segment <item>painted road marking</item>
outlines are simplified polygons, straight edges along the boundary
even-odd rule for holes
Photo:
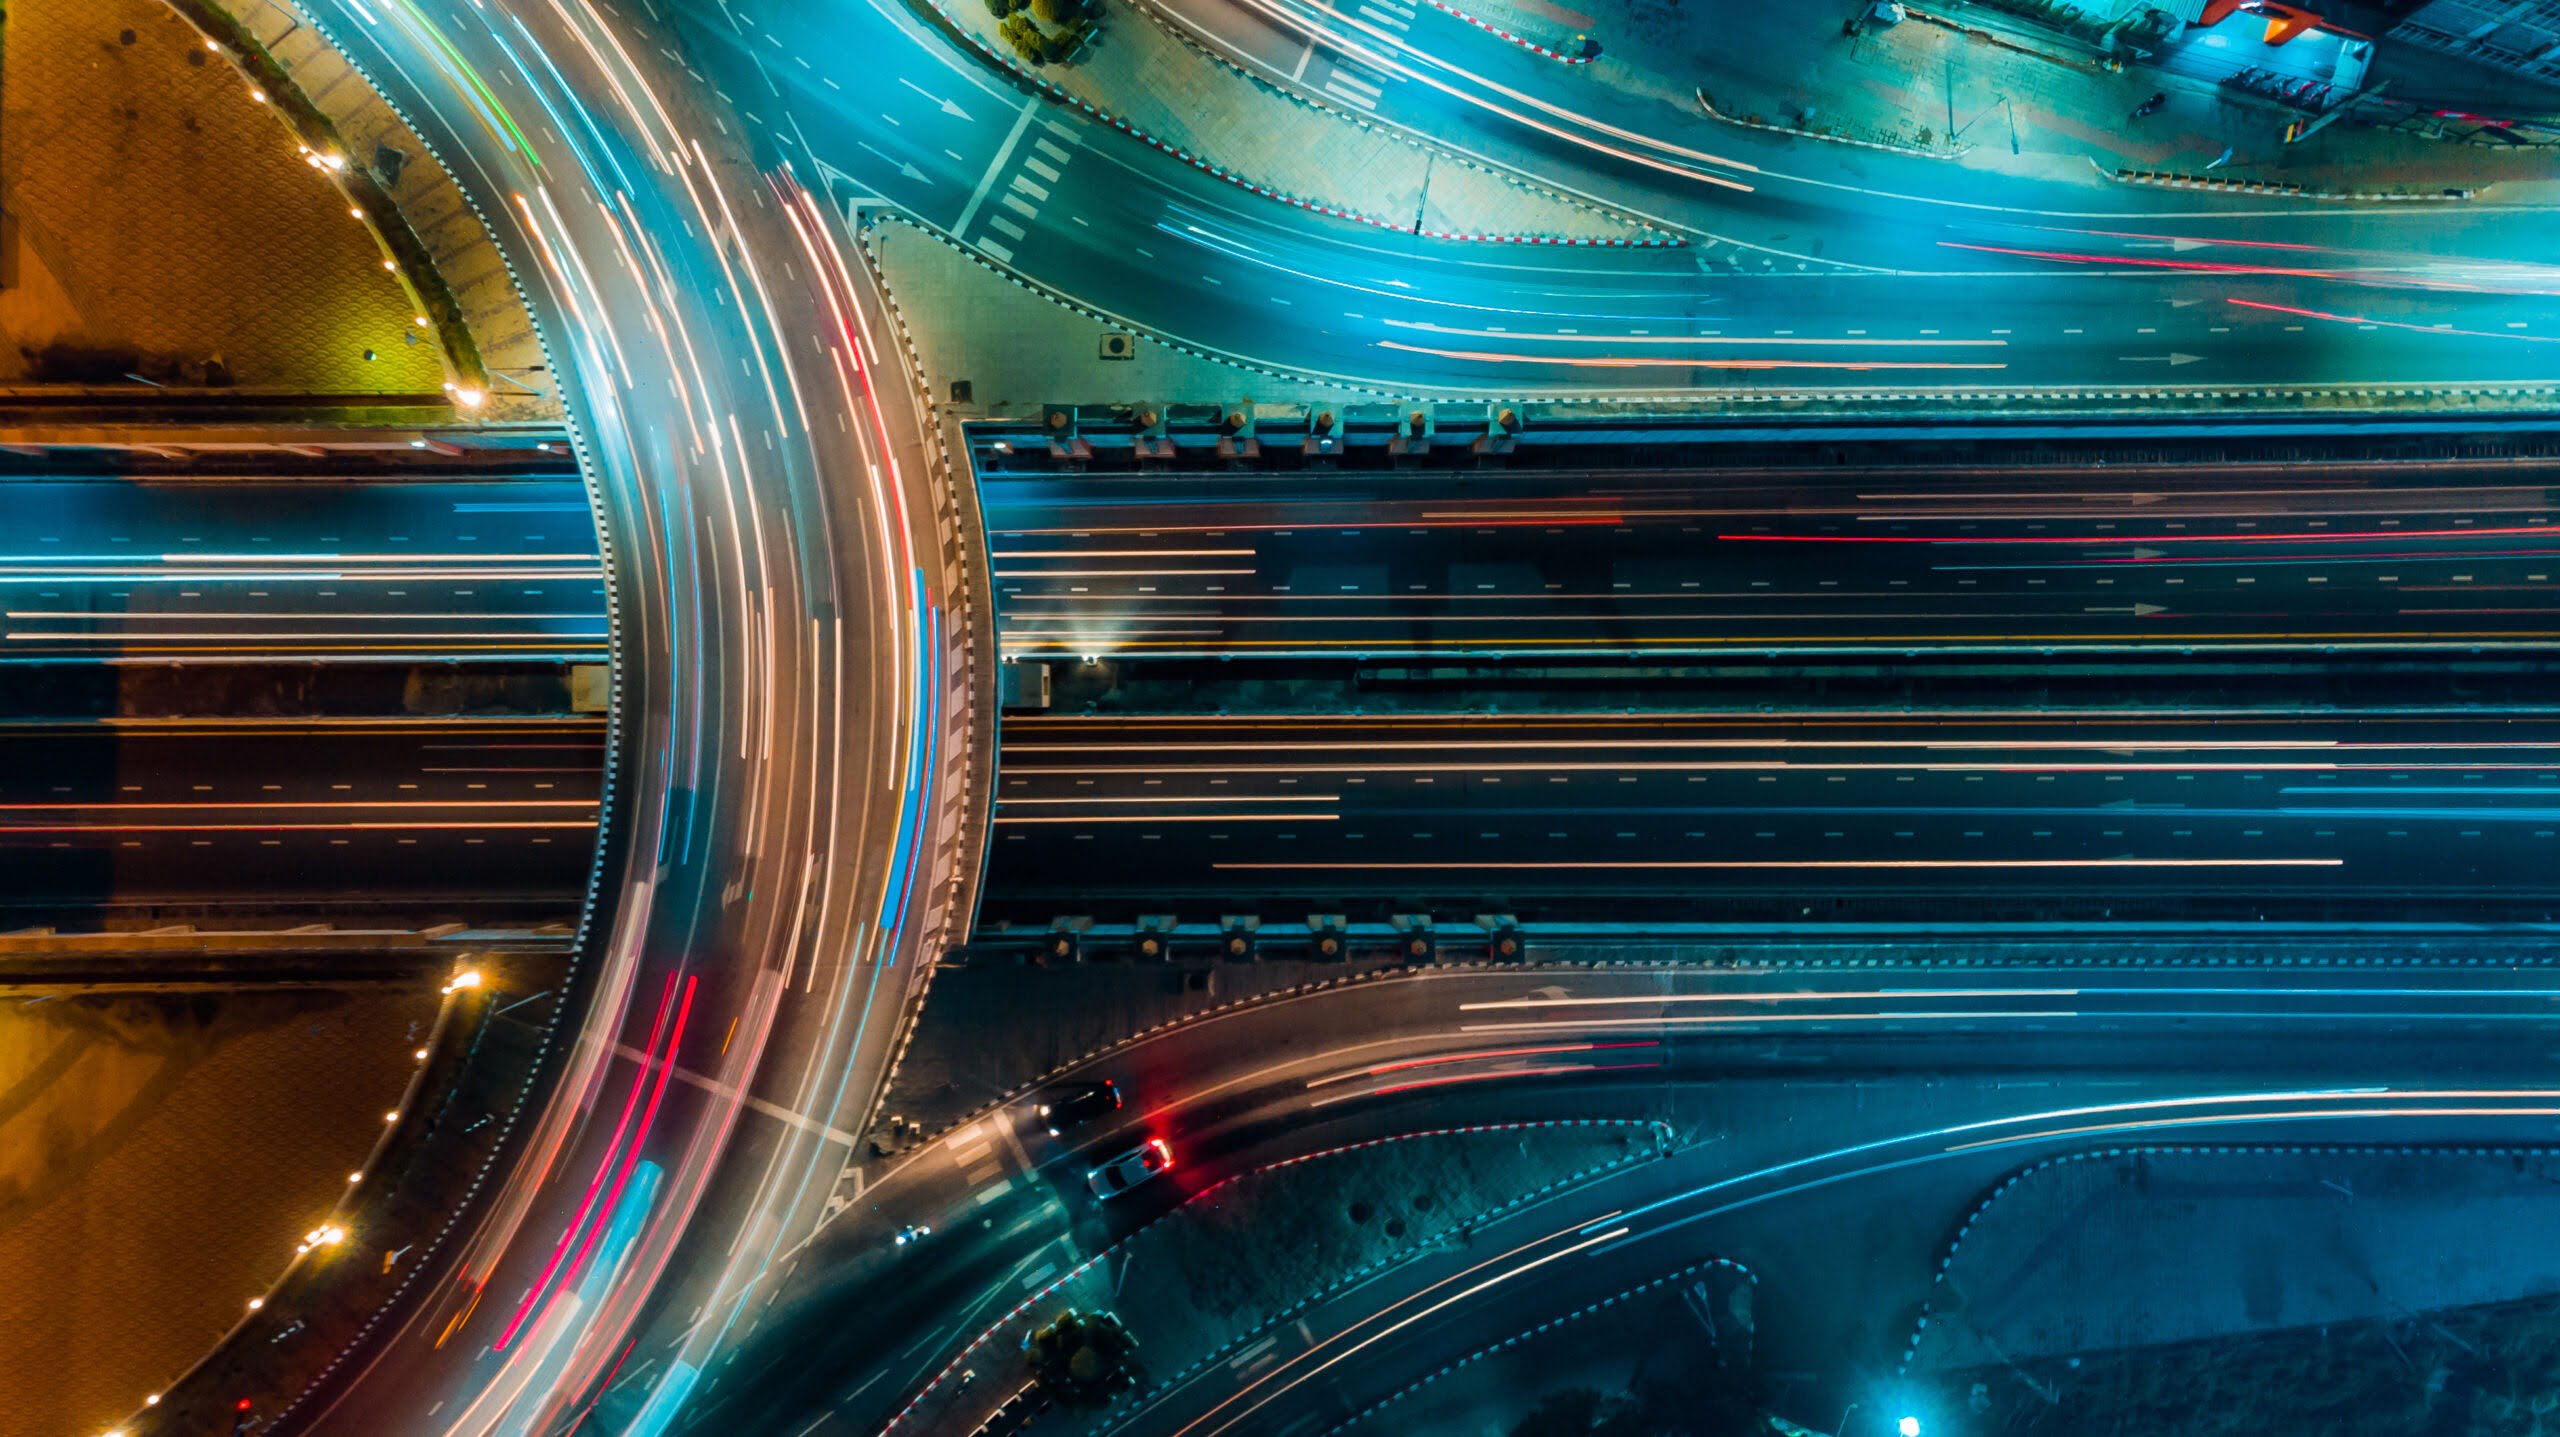
[[[994,187],[998,177],[1008,165],[1032,119],[1042,106],[1041,98],[1035,96],[1027,98],[1007,136],[974,190],[955,225],[954,232],[964,234]]]
[[[750,1109],[800,1130],[851,1147],[859,1146],[859,1140],[854,1135],[763,1099],[749,1096],[743,1100]],[[671,1074],[679,1080],[724,1100],[737,1098],[741,1095],[733,1086],[678,1066],[671,1069]],[[648,1068],[656,1066],[650,1054],[626,1044],[616,1044],[614,1052]]]

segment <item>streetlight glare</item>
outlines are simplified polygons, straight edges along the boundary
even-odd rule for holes
[[[1920,1437],[1922,1426],[1920,1419],[1913,1415],[1904,1415],[1898,1420],[1897,1431],[1900,1437]]]

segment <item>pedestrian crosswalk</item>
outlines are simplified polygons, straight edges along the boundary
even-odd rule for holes
[[[1044,117],[1035,125],[1025,125],[997,156],[981,186],[981,196],[993,202],[973,205],[963,216],[960,232],[962,240],[998,260],[1009,262],[1046,206],[1065,182],[1077,139],[1075,126],[1064,119]]]
[[[1315,88],[1335,100],[1363,112],[1376,111],[1385,85],[1396,77],[1339,54],[1327,52],[1323,74],[1308,77]],[[1407,32],[1417,13],[1412,6],[1399,0],[1357,0],[1348,11],[1339,12],[1359,22],[1351,31],[1365,40],[1377,41],[1380,34],[1400,38]]]
[[[1374,111],[1381,93],[1380,86],[1364,77],[1365,73],[1354,69],[1345,62],[1339,62],[1322,86],[1327,93],[1365,111]]]

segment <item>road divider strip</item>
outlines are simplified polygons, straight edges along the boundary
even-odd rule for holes
[[[1471,26],[1540,56],[1566,65],[1586,65],[1596,58],[1597,47],[1587,46],[1581,54],[1571,54],[1555,50],[1503,28],[1441,0],[1423,0],[1434,8]]]
[[[1443,231],[1400,222],[1309,199],[1259,183],[1142,128],[1073,94],[1060,84],[1032,72],[1008,54],[997,51],[967,26],[947,14],[943,16],[951,31],[988,60],[1042,96],[1189,165],[1200,172],[1261,197],[1299,209],[1384,230],[1447,241],[1553,247],[1644,248],[1684,246],[1686,241],[1677,236],[1657,233],[1646,238],[1614,238]],[[1335,113],[1298,95],[1279,90],[1286,98],[1329,115]],[[1496,175],[1518,185],[1522,181]],[[939,9],[943,0],[932,0]]]
[[[1759,119],[1729,115],[1716,108],[1703,88],[1695,88],[1693,92],[1700,109],[1709,117],[1728,125],[1797,138],[1847,145],[1929,159],[1944,160],[1959,158],[1971,150],[1971,145],[1961,145],[1943,150],[1887,141],[1870,140],[1810,129],[1773,124]]]
[[[2449,203],[2473,200],[2479,192],[2475,187],[2448,187],[2435,191],[2366,191],[2316,190],[2289,182],[2123,168],[2107,169],[2091,158],[2090,163],[2104,175],[2119,183],[2186,190],[2209,191],[2321,201],[2401,203]]]

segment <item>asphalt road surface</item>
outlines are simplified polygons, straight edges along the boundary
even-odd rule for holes
[[[225,908],[253,918],[313,911],[451,912],[470,919],[555,918],[578,907],[593,863],[604,725],[600,720],[264,720],[247,718],[0,725],[0,909],[34,921],[84,917],[151,904]]]
[[[1270,202],[1020,89],[904,7],[830,0],[746,4],[691,0],[678,8],[695,64],[745,111],[770,163],[790,163],[841,199],[893,206],[1000,266],[1104,312],[1227,359],[1432,394],[1784,392],[2170,393],[2299,385],[2391,388],[2541,383],[2555,325],[2540,204],[2387,205],[2267,199],[2114,185],[2090,173],[2014,173],[1758,136],[1652,101],[1582,120],[1540,113],[1530,146],[1502,156],[1568,189],[1624,204],[1685,234],[1685,248],[1625,249],[1457,244]],[[1531,93],[1573,84],[1556,67],[1454,21],[1409,64],[1461,63],[1428,104],[1460,115],[1467,147],[1515,125],[1457,102],[1507,65]],[[1250,155],[1208,158],[1249,169]]]
[[[1469,471],[987,474],[982,481],[1006,657],[1042,659],[1589,658],[1775,654],[2288,652],[2549,650],[2560,637],[2560,552],[2548,475],[2531,466],[2336,464],[2028,470],[1554,472]]]
[[[1061,914],[1124,922],[1142,914],[1256,913],[1293,930],[1306,915],[1423,913],[1462,926],[1481,913],[1557,922],[1920,917],[2541,916],[2553,908],[2552,845],[2560,843],[2560,730],[2547,715],[1972,711],[1873,716],[1818,713],[1144,719],[1008,718],[982,927],[1003,920],[1044,930]]]
[[[648,19],[581,4],[510,12],[456,0],[393,7],[346,0],[306,12],[430,143],[510,257],[559,379],[602,533],[615,665],[598,871],[571,976],[538,1017],[552,1061],[511,1082],[517,1116],[467,1204],[426,1225],[407,1266],[366,1250],[342,1312],[324,1325],[263,1313],[232,1349],[276,1374],[257,1396],[261,1421],[365,1431],[406,1431],[422,1420],[471,1437],[568,1421],[617,1375],[646,1432],[671,1419],[730,1331],[685,1315],[752,1290],[774,1249],[815,1220],[931,965],[953,894],[958,809],[944,800],[969,744],[966,673],[956,655],[969,623],[902,351],[837,219],[795,182],[747,163],[735,112],[691,77]],[[191,1381],[165,1395],[154,1422],[227,1425],[235,1392]]]
[[[1276,1323],[1276,1362],[1221,1364],[1117,1418],[1150,1432],[1247,1415],[1236,1431],[1284,1431],[1297,1411],[1381,1392],[1559,1312],[1735,1244],[1716,1220],[1751,1211],[1783,1223],[1785,1192],[1928,1167],[1904,1192],[1957,1205],[2008,1168],[2096,1131],[2403,1132],[2409,1110],[2453,1103],[2381,1093],[2407,1074],[2458,1075],[2462,1087],[2521,1088],[2530,1062],[2512,1041],[2549,1023],[2553,987],[2531,973],[2160,972],[2130,969],[1753,971],[1438,970],[1257,1004],[1149,1034],[1049,1075],[1057,1083],[1114,1076],[1127,1096],[1123,1110],[1060,1142],[1040,1130],[1029,1094],[870,1172],[852,1205],[801,1249],[734,1368],[706,1390],[689,1431],[875,1432],[935,1383],[899,1431],[963,1430],[1017,1380],[1005,1312],[1084,1266],[1109,1263],[1121,1239],[1228,1177],[1345,1144],[1468,1122],[1603,1117],[1666,1121],[1694,1148],[1527,1210],[1523,1232],[1544,1239],[1619,1207],[1642,1220],[1604,1265],[1596,1248],[1561,1288],[1506,1289],[1462,1322],[1422,1324],[1358,1349],[1341,1395],[1288,1380],[1401,1315],[1455,1269],[1436,1251],[1357,1286],[1303,1329]],[[1176,1151],[1174,1173],[1105,1204],[1083,1189],[1086,1167],[1150,1135]],[[2528,1127],[2554,1100],[2475,1101],[2477,1126]],[[1852,1294],[1798,1290],[1784,1310],[1862,1318]],[[1804,1351],[1830,1378],[1874,1353]],[[1468,1245],[1463,1269],[1507,1250],[1490,1228]],[[1938,1209],[1924,1204],[1913,1224],[1936,1241]],[[1150,1294],[1123,1288],[1120,1310],[1143,1314]],[[913,1247],[890,1236],[916,1223],[933,1230]],[[981,1378],[965,1391],[950,1380],[965,1361]]]
[[[11,522],[0,534],[0,663],[25,660],[188,663],[486,660],[600,662],[606,655],[606,603],[595,527],[584,489],[573,480],[369,482],[321,477],[271,482],[226,478],[167,482],[132,479],[8,480]]]

